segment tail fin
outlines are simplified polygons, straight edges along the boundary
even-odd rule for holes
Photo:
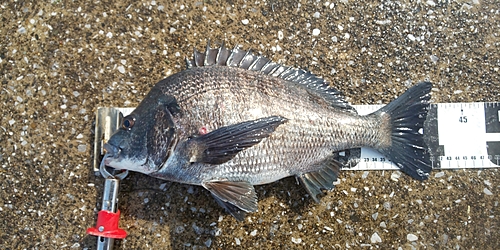
[[[402,171],[414,178],[419,180],[423,180],[427,179],[432,168],[427,146],[424,141],[423,132],[424,121],[426,120],[430,97],[430,91],[433,85],[429,82],[420,82],[406,91],[405,93],[375,113],[386,113],[390,115],[392,125],[391,136],[392,145],[387,148],[377,149],[383,154],[396,164]]]

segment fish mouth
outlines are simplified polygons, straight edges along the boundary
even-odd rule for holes
[[[107,143],[105,143],[104,146],[103,145],[105,152],[106,150],[106,155],[110,155],[111,157],[115,157],[114,156],[119,154],[121,151],[121,149],[117,147]]]
[[[128,172],[129,170],[143,173],[148,174],[154,171],[148,165],[149,160],[148,157],[139,159],[135,158],[131,158],[126,155],[122,153],[122,148],[111,144],[106,143],[103,147],[105,149],[106,153],[102,159],[100,166],[101,173],[108,176],[113,174],[109,173],[115,173],[119,171],[124,171]],[[110,168],[115,169],[112,171],[106,171],[110,169]]]
[[[112,145],[106,143],[104,146],[106,153],[103,158],[100,164],[100,172],[104,178],[115,178],[122,179],[126,177],[128,173],[128,171],[126,170],[120,173],[116,174],[116,171],[111,171],[111,174],[106,167],[106,166],[111,167],[117,170],[119,170],[111,166],[110,165],[110,164],[112,160],[116,160],[121,151],[122,150]]]
[[[121,152],[122,151],[121,148],[115,146],[110,144],[106,143],[103,147],[106,152],[101,162],[101,165],[112,167],[110,164],[113,160],[117,160],[118,159]]]

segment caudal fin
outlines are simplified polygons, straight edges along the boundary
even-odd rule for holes
[[[390,147],[377,149],[393,162],[404,172],[414,178],[419,180],[423,180],[427,179],[432,168],[427,146],[424,141],[423,134],[423,128],[427,115],[432,85],[430,82],[420,82],[409,89],[403,94],[395,100],[376,112],[381,114],[383,112],[389,114],[392,126],[391,133],[392,143]]]

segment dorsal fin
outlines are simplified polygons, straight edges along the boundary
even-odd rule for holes
[[[307,89],[310,93],[320,97],[332,106],[340,109],[344,111],[356,112],[354,108],[347,102],[341,92],[332,87],[323,79],[307,71],[286,66],[274,62],[260,55],[255,55],[249,50],[247,51],[239,49],[237,45],[233,50],[228,50],[223,43],[218,49],[210,48],[210,42],[208,42],[205,52],[200,52],[194,49],[193,58],[191,59],[186,58],[187,68],[211,66],[217,65],[240,68],[253,71],[257,71],[270,76],[278,77],[287,81],[298,85]]]

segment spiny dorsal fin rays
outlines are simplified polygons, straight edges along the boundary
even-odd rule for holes
[[[242,50],[238,49],[238,45],[236,45],[232,51],[231,55],[228,59],[227,62],[227,66],[234,67],[240,67],[240,63],[247,54],[247,51]]]
[[[250,65],[251,65],[256,58],[256,56],[251,53],[251,49],[247,50],[241,61],[240,61],[238,66],[239,68],[243,68],[248,70]]]
[[[263,74],[283,79],[288,82],[296,84],[307,89],[310,93],[320,97],[332,106],[340,110],[355,113],[355,109],[347,102],[342,94],[337,90],[329,86],[328,82],[321,78],[307,71],[286,66],[274,62],[260,55],[255,55],[249,50],[240,50],[237,45],[231,50],[227,49],[223,43],[218,49],[211,48],[209,41],[203,54],[195,49],[192,60],[186,59],[187,68],[211,66],[215,65],[239,68],[247,70],[260,72]]]
[[[193,52],[194,56],[194,65],[197,67],[201,67],[206,65],[204,65],[205,57],[205,53],[203,53],[199,52],[195,47]]]
[[[224,43],[223,46],[220,52],[219,56],[219,60],[218,65],[226,66],[227,60],[233,51],[228,50]]]
[[[214,65],[209,63],[211,62],[209,61],[210,57],[210,49],[211,51],[210,44],[210,40],[208,40],[207,43],[205,52],[204,61],[204,65]]]

